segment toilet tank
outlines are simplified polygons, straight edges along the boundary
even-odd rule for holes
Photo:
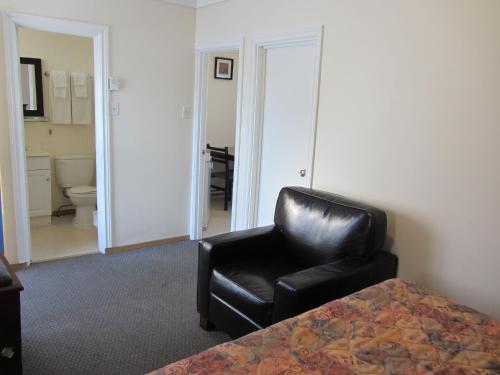
[[[93,182],[95,167],[95,161],[93,156],[87,155],[64,155],[55,157],[55,171],[57,184],[61,188],[67,188],[77,186],[84,186],[89,185]]]

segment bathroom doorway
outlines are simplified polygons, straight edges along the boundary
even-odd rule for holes
[[[197,51],[195,84],[196,88],[194,109],[193,172],[190,237],[195,240],[233,231],[237,226],[237,193],[239,169],[239,141],[240,135],[243,50],[243,40],[237,43],[197,46]]]
[[[12,161],[16,231],[17,257],[19,264],[98,252],[104,253],[111,245],[111,234],[109,168],[109,104],[108,81],[108,30],[105,26],[20,14],[4,13],[6,44],[7,85],[9,90],[10,140],[12,152]],[[48,42],[54,43],[49,51]]]
[[[93,42],[92,38],[19,27],[18,32],[18,48],[20,60],[24,121],[24,138],[26,157],[31,238],[31,262],[37,262],[89,254],[98,253],[97,236],[97,222],[93,220],[96,209],[95,162],[95,124],[93,112]]]

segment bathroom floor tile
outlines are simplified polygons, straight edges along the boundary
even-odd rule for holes
[[[78,229],[72,225],[73,215],[52,218],[52,224],[48,226],[32,227],[31,230],[32,252],[32,262],[38,262],[88,254],[97,253],[97,228],[87,229]]]

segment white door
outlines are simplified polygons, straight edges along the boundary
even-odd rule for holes
[[[263,226],[273,223],[276,202],[281,188],[285,186],[310,186],[315,127],[318,79],[317,58],[317,44],[303,44],[269,48],[265,50],[262,87],[261,92],[263,96],[262,121],[262,137],[259,184],[258,189],[257,226]]]

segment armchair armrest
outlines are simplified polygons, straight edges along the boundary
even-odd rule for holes
[[[331,301],[348,295],[396,276],[398,263],[398,259],[395,255],[381,250],[368,260],[345,259],[331,263],[314,267],[292,274],[284,276],[278,279],[275,289],[274,301],[273,322],[277,322],[297,315]]]
[[[198,275],[197,298],[197,308],[199,313],[204,317],[208,317],[209,286],[213,268],[219,265],[234,263],[251,259],[256,259],[265,257],[273,253],[273,249],[279,250],[278,244],[281,237],[280,232],[273,226],[265,227],[220,235],[203,240],[199,242]]]

